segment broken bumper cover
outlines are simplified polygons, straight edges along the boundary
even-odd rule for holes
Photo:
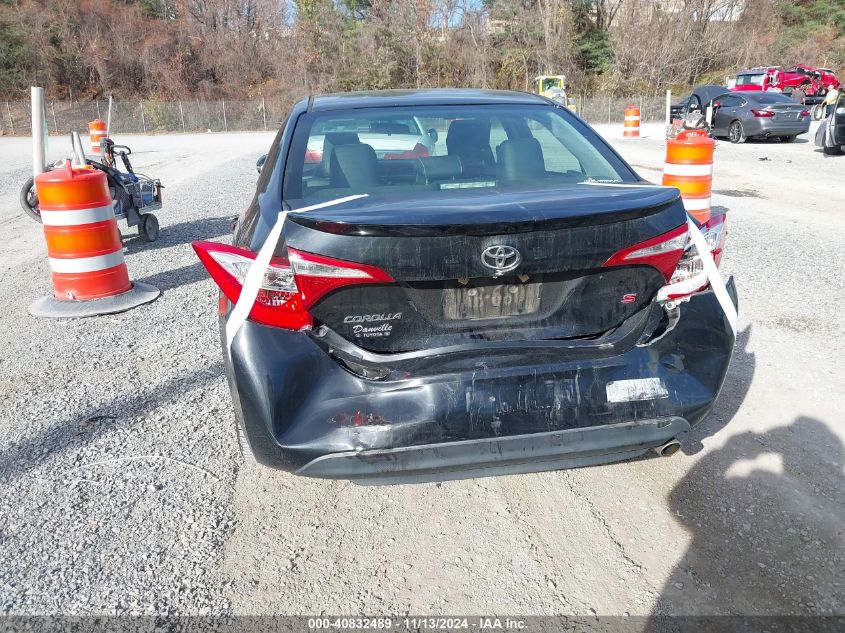
[[[586,358],[584,349],[570,355],[565,349],[557,356],[524,349],[522,362],[499,363],[479,353],[477,367],[469,371],[445,364],[442,371],[382,382],[356,376],[328,354],[309,334],[285,331],[247,322],[234,340],[227,372],[238,417],[258,462],[307,476],[397,483],[558,469],[614,462],[641,456],[688,430],[710,412],[725,378],[735,338],[712,291],[698,294],[680,306],[677,321],[664,332],[623,350],[607,351],[596,345],[592,356]],[[732,279],[727,287],[736,305]],[[641,392],[642,384],[651,385],[649,394]]]

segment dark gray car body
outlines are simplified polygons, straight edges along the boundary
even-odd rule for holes
[[[795,136],[807,133],[810,127],[811,118],[805,106],[793,101],[787,96],[777,93],[758,91],[760,92],[736,92],[724,94],[713,98],[714,112],[712,126],[712,136],[731,137],[731,126],[739,126],[744,139],[758,137],[764,138],[779,137],[783,140],[792,140]],[[772,112],[773,116],[768,117],[756,116],[754,110]]]

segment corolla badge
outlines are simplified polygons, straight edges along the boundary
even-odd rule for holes
[[[506,245],[494,245],[486,248],[482,251],[481,258],[482,264],[488,268],[494,271],[494,276],[498,276],[514,269],[521,263],[521,256],[519,252],[516,248]]]

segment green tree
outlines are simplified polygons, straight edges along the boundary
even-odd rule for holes
[[[26,82],[25,70],[29,65],[31,54],[30,48],[26,41],[25,34],[17,25],[3,20],[0,24],[0,88],[11,91],[22,88]]]

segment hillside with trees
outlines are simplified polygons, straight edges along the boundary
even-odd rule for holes
[[[0,92],[7,100],[24,98],[31,84],[43,85],[52,99],[87,100],[113,94],[120,98],[140,97],[158,99],[271,97],[285,101],[307,92],[398,87],[459,86],[528,89],[535,74],[566,73],[575,91],[597,94],[654,94],[667,87],[681,87],[712,79],[722,81],[726,73],[750,65],[799,63],[845,69],[845,0],[158,0],[0,0]]]

